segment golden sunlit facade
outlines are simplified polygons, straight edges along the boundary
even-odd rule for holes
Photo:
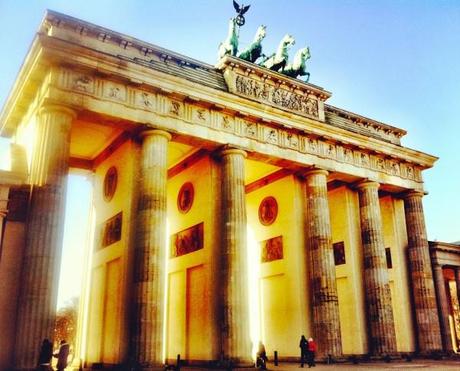
[[[423,186],[422,171],[433,166],[436,157],[401,146],[402,130],[326,104],[331,93],[317,86],[292,79],[234,57],[225,57],[214,67],[106,29],[54,12],[47,12],[0,119],[1,135],[13,138],[14,150],[11,172],[2,172],[1,190],[10,202],[2,231],[0,310],[4,334],[10,334],[0,344],[0,364],[19,370],[34,368],[42,338],[51,337],[61,251],[67,174],[77,168],[91,174],[93,186],[91,233],[86,250],[86,269],[74,361],[84,367],[132,365],[151,370],[176,361],[176,356],[192,364],[251,365],[259,341],[263,341],[270,356],[276,351],[281,360],[296,360],[299,356],[299,339],[302,334],[317,339],[319,359],[369,355],[382,357],[408,353],[429,354],[444,349],[422,206]],[[17,212],[11,212],[14,198]]]

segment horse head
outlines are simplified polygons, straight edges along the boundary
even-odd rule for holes
[[[305,62],[307,60],[311,57],[309,49],[309,47],[304,47],[306,48],[299,49],[296,54],[294,60],[297,61],[301,61]]]
[[[265,39],[266,33],[266,26],[264,25],[260,25],[257,30],[255,38],[255,42],[261,42],[264,37]]]
[[[286,34],[283,38],[281,42],[281,43],[284,49],[291,46],[295,44],[295,40],[292,35]]]

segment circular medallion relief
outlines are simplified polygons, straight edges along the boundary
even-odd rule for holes
[[[179,211],[183,213],[187,213],[191,208],[194,200],[194,189],[192,183],[188,182],[184,184],[183,184],[179,191],[177,199],[177,206]]]
[[[260,224],[267,226],[272,224],[276,220],[278,212],[278,205],[276,200],[273,196],[269,196],[264,198],[260,204],[258,212]]]
[[[108,202],[112,199],[117,187],[117,179],[118,181],[117,169],[113,166],[111,167],[110,167],[106,173],[104,180],[103,187],[103,191],[104,199]]]

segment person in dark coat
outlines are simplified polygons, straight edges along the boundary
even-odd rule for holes
[[[300,361],[301,363],[301,367],[304,367],[304,364],[306,360],[308,348],[308,344],[307,340],[304,335],[302,335],[300,341],[299,345],[301,353]]]
[[[46,371],[51,370],[51,361],[53,354],[53,347],[51,341],[48,340],[50,339],[44,339],[41,346],[40,351],[37,370],[42,371]]]
[[[317,350],[317,346],[313,339],[314,338],[309,338],[308,341],[308,346],[307,359],[309,367],[309,368],[314,367],[315,367],[315,354]]]
[[[57,371],[62,371],[67,367],[70,348],[69,344],[64,340],[63,339],[60,343],[60,347],[58,353],[54,354],[54,358],[55,356],[58,360],[57,365]]]
[[[259,345],[256,357],[256,367],[260,367],[261,369],[266,370],[267,369],[266,364],[267,360],[268,362],[268,356],[267,358],[265,347],[261,340],[260,342],[259,340]]]

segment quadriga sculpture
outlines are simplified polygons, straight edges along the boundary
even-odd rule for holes
[[[219,45],[218,55],[219,59],[223,58],[226,55],[236,56],[238,49],[238,34],[236,20],[235,18],[231,18],[229,22],[229,28],[227,37],[224,42]]]
[[[256,34],[252,43],[237,56],[244,60],[254,63],[262,54],[262,46],[261,41],[265,38],[266,34],[266,26],[261,24],[257,30]]]
[[[297,50],[293,62],[288,64],[281,73],[290,77],[296,78],[299,76],[307,76],[305,81],[308,82],[310,77],[310,73],[306,71],[306,61],[311,57],[310,52],[308,47]]]
[[[268,68],[275,71],[283,70],[287,64],[288,56],[288,51],[291,46],[295,44],[295,39],[291,35],[287,34],[283,38],[280,43],[276,52],[270,56],[265,59],[261,64],[261,66]]]

